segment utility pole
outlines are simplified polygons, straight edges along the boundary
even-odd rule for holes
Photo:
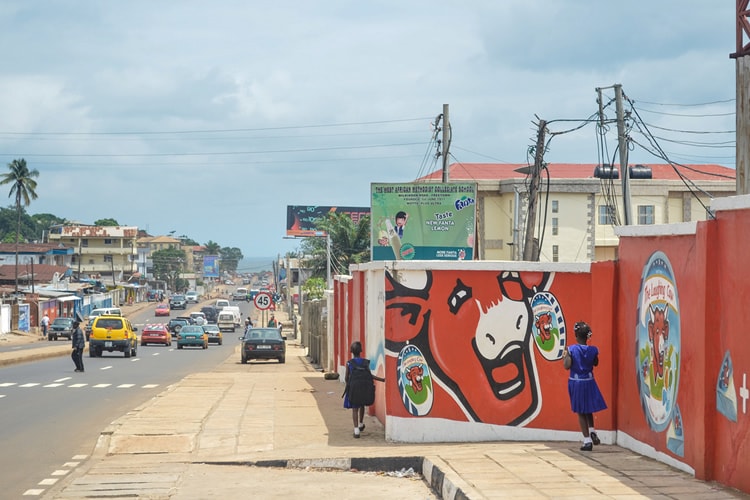
[[[625,132],[625,128],[623,106],[623,93],[621,84],[614,84],[617,120],[618,140],[618,146],[619,152],[623,203],[624,225],[632,225],[631,214],[631,201],[629,180],[628,155],[628,150]]]
[[[526,221],[525,240],[523,254],[523,261],[534,261],[538,260],[539,251],[535,251],[534,238],[534,226],[536,221],[537,201],[538,188],[543,161],[546,127],[546,120],[540,120],[538,126],[538,133],[535,154],[535,161],[531,173],[531,180],[529,194],[529,208],[527,214]]]
[[[748,0],[736,0],[736,52],[729,55],[736,60],[736,176],[736,195],[750,194],[750,140],[748,136],[750,132],[750,122],[748,112],[750,105],[750,93],[748,89],[750,77],[750,43],[744,43],[750,35],[750,29],[748,5]]]
[[[449,182],[449,171],[448,167],[449,157],[449,150],[451,138],[451,131],[449,117],[449,104],[443,104],[442,123],[442,182],[445,183]]]

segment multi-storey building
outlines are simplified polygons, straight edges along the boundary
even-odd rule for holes
[[[143,278],[153,279],[153,267],[152,254],[158,251],[172,249],[182,249],[181,240],[168,236],[141,236],[137,238],[137,268]]]
[[[50,228],[49,237],[50,243],[59,243],[65,246],[72,247],[74,252],[72,257],[71,264],[73,275],[80,279],[87,277],[99,277],[125,281],[137,271],[136,263],[137,251],[137,226],[100,226],[78,225],[59,225]]]
[[[616,258],[618,240],[613,227],[624,223],[622,189],[619,168],[589,164],[548,164],[540,176],[534,234],[540,261],[581,262]],[[629,181],[631,223],[640,225],[672,223],[705,220],[710,216],[706,209],[711,199],[736,194],[735,170],[719,165],[703,165],[673,166],[666,164],[632,165]],[[448,182],[477,182],[477,258],[481,260],[522,260],[530,189],[529,164],[455,163],[449,166]],[[416,182],[442,182],[442,171],[435,171]]]

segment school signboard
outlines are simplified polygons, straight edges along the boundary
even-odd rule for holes
[[[476,223],[476,198],[477,186],[473,183],[415,183],[395,184],[373,183],[371,187],[371,215],[372,219],[371,250],[372,260],[472,260],[474,256],[474,243]]]

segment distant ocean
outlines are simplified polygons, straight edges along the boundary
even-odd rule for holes
[[[247,257],[240,260],[237,269],[238,273],[254,273],[264,271],[273,271],[273,263],[276,259],[276,257]]]

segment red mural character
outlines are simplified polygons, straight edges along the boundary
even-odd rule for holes
[[[669,334],[669,322],[666,316],[666,305],[664,308],[654,307],[650,308],[651,317],[648,323],[648,328],[649,340],[652,346],[652,359],[655,378],[664,376],[664,361],[666,350],[666,344]]]
[[[543,342],[550,340],[551,336],[551,331],[553,319],[551,314],[547,312],[540,315],[536,320],[535,325],[539,332],[540,337]]]
[[[425,272],[424,280],[418,280],[410,274],[407,283],[398,283],[387,270],[386,309],[391,327],[386,335],[386,350],[396,354],[408,343],[415,346],[421,351],[430,370],[435,393],[431,416],[505,425],[526,425],[541,411],[541,397],[533,343],[532,325],[535,321],[530,301],[536,293],[547,290],[552,278],[551,273],[504,273],[493,275],[489,273],[439,273]]]
[[[421,392],[423,388],[422,379],[424,372],[423,366],[412,366],[406,374],[406,378],[411,382],[411,386],[414,392],[417,393]]]

